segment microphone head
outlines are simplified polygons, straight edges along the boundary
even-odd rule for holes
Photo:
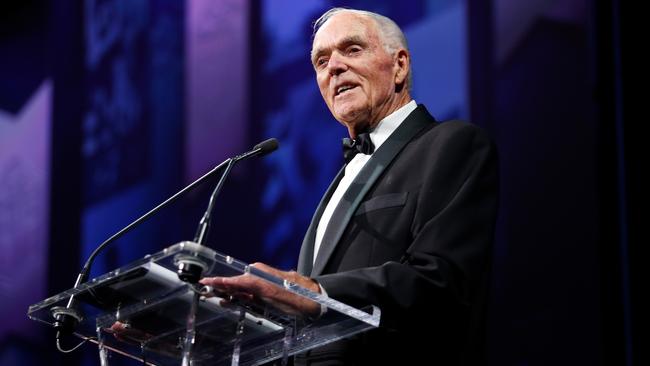
[[[277,139],[273,138],[270,138],[254,146],[253,150],[255,150],[260,149],[258,155],[262,156],[266,155],[274,151],[279,147],[279,143]]]

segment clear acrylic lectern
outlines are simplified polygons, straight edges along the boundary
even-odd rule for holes
[[[65,307],[71,295],[77,300],[80,318],[75,335],[98,345],[101,364],[109,364],[108,351],[116,352],[152,365],[256,365],[291,355],[377,327],[380,319],[380,310],[373,306],[366,309],[357,309],[270,275],[244,263],[192,242],[182,242],[89,281],[77,287],[51,297],[30,307],[28,313],[31,319],[53,325],[56,311]],[[300,315],[289,314],[261,302],[249,302],[202,295],[197,287],[181,281],[175,273],[179,261],[190,261],[204,267],[204,276],[233,276],[245,274],[257,276],[281,289],[310,299],[327,307],[327,311],[316,319],[309,319]],[[120,331],[115,333],[116,323]]]

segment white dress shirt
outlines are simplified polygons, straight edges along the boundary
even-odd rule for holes
[[[346,165],[344,175],[331,197],[320,219],[316,232],[313,261],[315,262],[324,234],[335,209],[346,191],[352,182],[365,165],[372,155],[357,153],[351,161]],[[412,100],[380,121],[377,125],[369,134],[370,138],[374,145],[376,151],[400,125],[417,106],[416,102]]]

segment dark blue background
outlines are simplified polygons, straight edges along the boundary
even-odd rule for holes
[[[413,55],[414,97],[440,119],[464,118],[484,127],[498,144],[501,167],[501,200],[488,319],[488,356],[491,365],[563,365],[632,364],[641,360],[636,327],[638,250],[643,235],[640,226],[640,158],[640,127],[630,121],[631,107],[625,70],[626,54],[619,2],[582,0],[537,2],[458,0],[432,1],[226,1],[214,7],[226,14],[239,11],[246,34],[245,84],[214,86],[220,90],[245,93],[246,118],[232,121],[232,133],[243,131],[244,149],[268,137],[278,137],[282,148],[263,160],[238,165],[217,201],[210,246],[246,261],[264,261],[285,269],[294,268],[302,236],[321,195],[340,166],[340,139],[347,133],[330,115],[319,95],[309,58],[311,21],[330,6],[341,5],[377,11],[393,18],[406,32]],[[97,244],[189,182],[187,160],[193,145],[188,129],[186,34],[192,20],[186,11],[190,0],[119,0],[68,2],[34,0],[0,6],[0,110],[8,117],[0,132],[9,130],[30,97],[45,79],[53,82],[49,168],[49,252],[26,255],[47,259],[46,292],[30,304],[71,287],[82,262]],[[94,276],[182,240],[191,239],[212,186],[207,183],[123,238],[97,258]],[[0,331],[0,365],[97,364],[91,344],[68,356],[56,353],[52,332],[43,326],[26,335]],[[218,142],[229,138],[227,129],[205,131],[214,135],[214,153],[204,158],[210,164],[230,156]],[[2,313],[2,318],[26,317],[24,313]],[[11,287],[13,279],[6,277],[0,284]],[[216,21],[236,21],[218,15]],[[8,250],[20,252],[18,242]]]

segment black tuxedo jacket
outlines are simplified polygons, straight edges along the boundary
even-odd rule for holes
[[[378,305],[382,311],[381,325],[378,329],[313,350],[296,358],[295,364],[326,365],[434,364],[438,365],[479,364],[484,308],[497,206],[498,182],[496,150],[486,134],[474,125],[458,121],[437,123],[421,104],[406,119],[373,155],[355,179],[337,207],[327,228],[316,260],[312,267],[315,232],[322,213],[343,174],[342,169],[324,196],[313,218],[301,248],[298,271],[317,280],[330,297],[353,306]]]

